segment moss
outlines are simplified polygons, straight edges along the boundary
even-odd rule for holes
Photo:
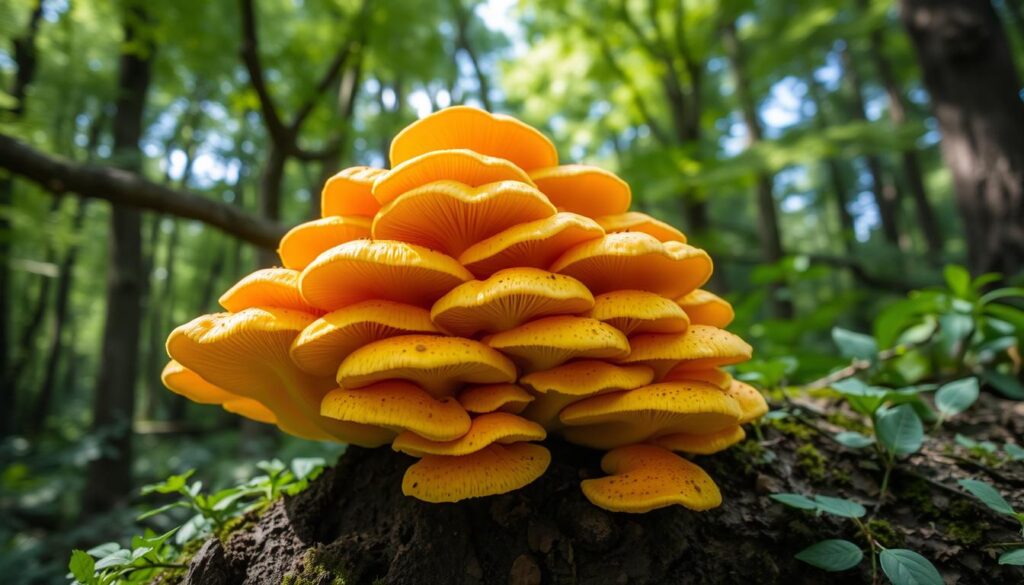
[[[826,459],[814,445],[807,443],[797,448],[795,452],[796,458],[796,466],[811,480],[817,482],[823,481],[828,475]]]
[[[972,522],[968,521],[954,521],[946,525],[944,532],[947,537],[964,545],[973,545],[981,541],[985,533],[989,526],[987,522],[976,521]]]
[[[837,410],[827,414],[827,421],[846,430],[858,432],[862,434],[870,435],[871,431],[870,427],[857,417],[850,416]]]
[[[813,436],[813,431],[806,425],[790,418],[786,417],[787,418],[775,419],[770,422],[771,426],[780,432],[798,439],[804,440],[808,440]]]
[[[898,493],[898,498],[900,502],[911,506],[914,511],[923,518],[930,519],[935,519],[939,517],[940,511],[934,503],[931,490],[927,483],[921,480],[916,480],[905,485]]]
[[[897,529],[888,521],[877,518],[873,518],[867,522],[867,526],[870,532],[879,543],[888,548],[895,548],[902,547],[905,543],[905,538],[903,533]]]
[[[755,468],[768,462],[769,457],[769,452],[762,444],[755,440],[746,440],[736,445],[729,450],[736,455],[736,456],[743,466],[743,474],[748,475],[754,473]]]
[[[280,585],[346,585],[347,580],[329,567],[324,564],[316,549],[309,549],[304,556],[302,567],[298,574],[286,574]]]

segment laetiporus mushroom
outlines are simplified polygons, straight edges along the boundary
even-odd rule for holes
[[[390,170],[360,166],[342,170],[327,181],[320,196],[322,217],[296,226],[278,244],[282,267],[265,267],[241,279],[219,299],[226,312],[201,316],[173,330],[166,344],[171,360],[161,377],[169,389],[197,403],[215,405],[306,439],[390,447],[415,458],[403,477],[402,493],[429,502],[451,502],[521,489],[544,474],[552,457],[542,443],[552,434],[585,447],[608,450],[600,465],[608,476],[583,480],[582,493],[595,505],[617,512],[643,512],[675,504],[702,511],[721,504],[719,488],[700,467],[679,455],[711,455],[745,439],[744,425],[761,417],[769,407],[759,392],[722,368],[751,358],[751,346],[725,329],[735,316],[728,302],[702,288],[714,270],[710,257],[675,227],[648,214],[629,210],[634,193],[628,183],[608,170],[581,164],[559,164],[556,147],[541,132],[511,117],[457,105],[408,125],[391,143]]]

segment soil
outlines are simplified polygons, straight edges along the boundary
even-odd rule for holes
[[[870,450],[854,451],[834,443],[830,434],[843,429],[838,418],[815,415],[820,405],[804,403],[801,416],[762,426],[762,440],[752,438],[727,452],[695,459],[719,482],[724,500],[722,507],[702,514],[675,507],[640,515],[609,513],[586,502],[579,489],[579,480],[600,475],[600,453],[549,439],[553,462],[544,477],[518,492],[452,504],[426,504],[400,494],[401,476],[413,459],[386,449],[351,448],[303,493],[276,503],[267,512],[221,542],[211,539],[192,559],[185,583],[217,585],[226,584],[354,585],[493,584],[526,585],[575,583],[601,585],[705,583],[724,584],[871,583],[870,561],[845,572],[826,573],[794,559],[794,554],[819,540],[838,537],[865,544],[850,521],[787,508],[766,496],[778,492],[816,493],[858,500],[870,509],[871,526],[884,546],[913,549],[933,561],[948,584],[1024,584],[1024,568],[997,565],[998,549],[986,544],[1021,541],[1020,526],[1011,519],[997,515],[960,490],[955,480],[971,476],[992,483],[1020,510],[1024,510],[1024,462],[985,461],[953,443],[957,432],[979,440],[1024,442],[1024,405],[985,396],[968,419],[951,421],[930,438],[922,452],[901,463],[892,477],[892,496],[875,509],[881,476]]]

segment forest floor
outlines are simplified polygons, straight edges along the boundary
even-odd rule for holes
[[[514,493],[446,505],[426,504],[401,495],[401,476],[412,459],[385,449],[350,448],[333,468],[328,469],[304,492],[276,503],[222,541],[210,540],[193,556],[187,575],[163,579],[215,585],[232,583],[341,584],[529,584],[824,583],[832,584],[886,582],[880,573],[874,576],[867,555],[857,568],[830,574],[795,559],[795,553],[825,538],[843,538],[868,548],[860,530],[852,520],[786,507],[767,496],[782,492],[836,496],[857,501],[869,510],[864,520],[881,547],[912,549],[934,562],[947,584],[1024,584],[1024,568],[996,564],[1001,543],[1021,542],[1020,525],[1011,518],[994,513],[956,484],[959,479],[974,478],[989,482],[1011,502],[1024,502],[1024,462],[1005,461],[955,439],[958,434],[977,441],[1024,443],[1024,405],[984,394],[972,409],[931,433],[921,451],[898,463],[892,475],[889,497],[878,503],[882,472],[871,449],[852,450],[831,438],[841,430],[857,430],[855,419],[827,400],[798,399],[787,406],[795,414],[761,425],[760,434],[725,452],[695,459],[720,484],[724,501],[720,508],[699,514],[676,506],[641,515],[608,513],[589,504],[580,493],[579,480],[600,475],[600,453],[551,440],[552,466],[540,480]]]

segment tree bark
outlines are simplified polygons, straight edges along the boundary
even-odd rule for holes
[[[490,98],[490,84],[485,71],[480,62],[476,51],[470,39],[469,27],[472,19],[472,12],[463,4],[463,0],[451,0],[451,4],[455,21],[456,37],[456,48],[464,53],[469,60],[472,67],[478,83],[478,96],[484,108],[488,111],[493,111],[493,105]]]
[[[92,432],[108,439],[105,450],[87,468],[82,507],[84,513],[93,514],[110,509],[128,499],[132,493],[132,422],[134,414],[141,306],[142,274],[140,211],[116,206],[111,211],[111,221],[107,275],[106,313],[99,369],[93,401]],[[142,155],[139,144],[143,130],[143,116],[152,73],[154,46],[149,28],[150,22],[143,4],[137,3],[127,6],[123,15],[124,46],[132,48],[121,55],[116,112],[113,119],[114,157],[125,168],[140,169]]]
[[[901,0],[901,17],[913,44],[942,134],[942,154],[952,173],[958,206],[966,234],[969,267],[973,273],[999,272],[1009,277],[1024,269],[1024,105],[1019,94],[1021,85],[1007,39],[990,1],[960,2],[949,0]]]

